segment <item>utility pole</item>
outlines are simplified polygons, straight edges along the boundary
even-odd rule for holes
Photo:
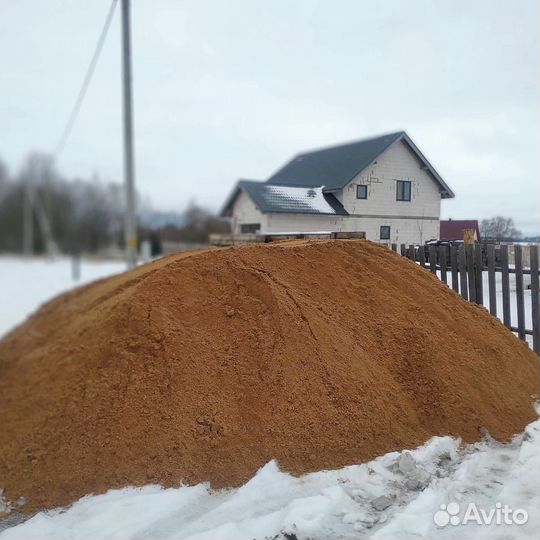
[[[31,188],[29,179],[26,179],[24,187],[23,204],[23,251],[26,256],[31,256],[33,253],[33,246],[34,242],[33,237],[33,222],[32,199],[30,192]]]
[[[125,227],[126,261],[129,268],[134,268],[137,263],[137,234],[135,184],[135,168],[134,161],[132,105],[132,88],[130,28],[130,0],[121,0],[122,22],[122,49],[123,71],[123,110],[124,116],[123,120],[124,128],[124,167],[126,198]]]

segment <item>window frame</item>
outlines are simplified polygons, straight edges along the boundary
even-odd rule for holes
[[[240,226],[240,234],[255,234],[259,233],[261,228],[261,224],[259,223],[241,223]],[[244,227],[249,228],[254,230],[243,231]]]
[[[391,238],[391,226],[387,225],[380,225],[379,238],[381,240],[390,240]],[[385,235],[383,238],[383,229],[388,231],[388,236],[386,237]]]
[[[412,198],[412,182],[409,180],[396,180],[396,201],[403,202],[411,202]],[[408,198],[405,198],[405,191],[404,187],[408,184]],[[400,186],[402,188],[400,191]]]
[[[368,196],[368,186],[365,184],[357,184],[356,187],[356,199],[361,200],[367,200]],[[363,188],[365,195],[366,196],[360,197],[359,194],[359,188]]]

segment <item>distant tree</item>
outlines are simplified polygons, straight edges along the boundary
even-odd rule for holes
[[[208,238],[211,233],[226,233],[230,232],[230,225],[226,222],[220,219],[212,212],[194,202],[190,202],[188,206],[182,214],[184,224],[180,226],[169,224],[159,229],[160,238],[164,241],[176,242],[199,243],[204,243],[208,242]]]
[[[506,218],[502,216],[497,216],[492,218],[482,220],[480,226],[481,235],[487,238],[491,238],[499,240],[506,239],[516,239],[521,238],[522,234],[515,226],[512,218]]]
[[[123,191],[121,185],[110,182],[104,182],[95,175],[90,179],[64,179],[55,168],[53,159],[48,155],[34,152],[29,155],[16,177],[10,177],[7,168],[0,163],[0,251],[21,251],[23,242],[23,209],[25,197],[31,197],[34,230],[33,239],[33,252],[42,252],[52,241],[61,251],[67,253],[76,251],[93,252],[115,245],[120,245],[123,240]]]
[[[9,178],[9,171],[7,166],[4,161],[0,159],[0,186],[4,186],[7,182]]]

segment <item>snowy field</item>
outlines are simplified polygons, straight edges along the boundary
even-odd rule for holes
[[[369,463],[354,465],[339,470],[314,473],[296,478],[282,472],[274,462],[267,464],[248,483],[237,489],[213,491],[203,484],[175,489],[162,489],[158,486],[113,490],[103,495],[85,497],[69,508],[39,513],[23,523],[0,532],[0,539],[78,539],[157,538],[231,540],[252,539],[427,539],[495,539],[506,540],[537,539],[540,529],[540,419],[532,424],[510,444],[502,445],[490,440],[462,448],[457,440],[447,437],[433,438],[420,448],[384,455]],[[43,302],[56,294],[73,286],[124,270],[123,262],[83,262],[80,282],[72,282],[70,259],[57,259],[53,262],[40,259],[29,262],[19,258],[0,257],[0,277],[4,286],[0,308],[0,335],[21,322]]]
[[[2,287],[0,310],[0,337],[16,325],[24,321],[26,317],[34,311],[44,302],[60,293],[78,285],[82,285],[91,281],[123,271],[126,267],[125,263],[118,261],[81,260],[80,280],[74,282],[72,278],[71,259],[64,257],[58,257],[52,260],[39,257],[28,259],[18,257],[0,256],[0,280]]]

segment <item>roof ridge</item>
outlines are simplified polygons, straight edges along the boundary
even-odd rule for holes
[[[325,146],[316,148],[296,154],[294,157],[295,158],[303,156],[314,153],[350,146],[387,137],[401,136],[406,135],[406,130],[402,130],[398,131],[374,136],[370,136],[359,139],[352,140],[352,141]]]

